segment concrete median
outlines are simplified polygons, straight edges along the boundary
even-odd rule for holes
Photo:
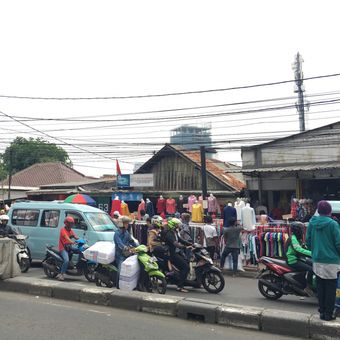
[[[138,311],[187,319],[192,319],[208,323],[223,325],[230,327],[238,327],[284,335],[289,335],[302,338],[325,339],[340,339],[340,321],[325,322],[320,320],[317,315],[243,306],[226,304],[210,301],[190,298],[190,294],[183,295],[183,297],[145,293],[134,291],[130,292],[94,286],[90,287],[81,283],[69,282],[60,282],[53,280],[39,279],[22,276],[0,282],[0,290],[54,298],[82,302],[90,304],[107,306],[129,310]]]

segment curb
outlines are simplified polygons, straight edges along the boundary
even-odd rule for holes
[[[224,325],[228,327],[237,327],[277,334],[303,338],[322,339],[340,339],[340,321],[325,322],[319,319],[318,315],[284,311],[278,310],[225,304],[186,297],[182,297],[144,293],[135,291],[127,292],[114,289],[95,287],[91,288],[81,283],[69,283],[43,280],[24,277],[18,277],[0,282],[0,290],[74,301],[97,305],[169,316],[185,319],[192,319],[214,324]]]

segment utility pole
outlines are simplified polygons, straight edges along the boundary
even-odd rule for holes
[[[295,62],[293,63],[292,67],[295,72],[295,87],[294,92],[299,94],[298,95],[298,100],[296,103],[296,107],[299,114],[299,120],[300,132],[306,131],[305,126],[305,107],[306,105],[304,101],[304,93],[305,91],[303,83],[303,77],[302,64],[303,60],[299,52],[298,52],[295,58]],[[307,111],[308,109],[308,102],[307,104]]]
[[[205,146],[200,146],[201,165],[201,176],[202,188],[202,192],[203,200],[205,200],[207,196],[207,182],[206,163],[206,153]]]
[[[8,201],[10,201],[11,197],[11,190],[12,174],[12,150],[10,147],[9,152],[9,172],[8,189]]]

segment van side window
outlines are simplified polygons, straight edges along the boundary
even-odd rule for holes
[[[67,211],[66,213],[66,217],[69,216],[73,217],[75,221],[75,225],[71,228],[74,229],[80,229],[85,230],[87,229],[87,225],[84,219],[79,213],[71,211]]]
[[[42,214],[41,221],[40,225],[43,227],[47,227],[54,228],[58,227],[59,219],[60,215],[60,211],[56,210],[44,210]]]
[[[13,225],[24,226],[30,226],[34,227],[38,225],[39,210],[23,209],[17,209],[13,211],[11,220]]]

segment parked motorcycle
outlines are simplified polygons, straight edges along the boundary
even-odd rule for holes
[[[213,265],[213,262],[209,255],[208,251],[199,244],[194,244],[191,257],[189,260],[190,271],[184,285],[189,286],[196,288],[200,288],[201,284],[207,292],[216,294],[220,292],[224,289],[225,284],[225,280],[221,270]],[[167,283],[177,285],[179,278],[179,271],[173,264],[172,266],[174,270],[171,272],[169,271],[167,261],[159,257],[157,257],[161,269],[165,274]]]
[[[17,254],[17,261],[19,265],[20,269],[22,273],[26,273],[29,269],[31,264],[31,258],[30,258],[26,243],[26,238],[27,240],[28,236],[20,234],[11,234],[7,236],[15,241],[19,249],[18,253]]]
[[[45,274],[50,278],[54,278],[60,273],[63,262],[64,262],[58,249],[52,246],[47,246],[45,258],[42,263]],[[78,276],[85,275],[86,279],[90,282],[95,282],[94,270],[97,264],[95,262],[87,260],[82,256],[78,256],[78,260],[75,267],[70,260],[68,269],[66,274],[74,276]],[[79,251],[84,252],[88,247],[84,239],[79,239],[75,241]]]
[[[286,263],[286,261],[267,257],[262,257],[258,260],[266,267],[258,274],[258,287],[261,294],[266,298],[272,300],[276,300],[280,298],[284,295],[292,294],[298,296],[310,296],[304,290],[303,283],[306,272],[297,272]],[[315,295],[316,293],[315,280],[313,278],[313,283],[311,288]],[[306,258],[300,260],[306,261],[307,264],[311,265],[311,260]]]

